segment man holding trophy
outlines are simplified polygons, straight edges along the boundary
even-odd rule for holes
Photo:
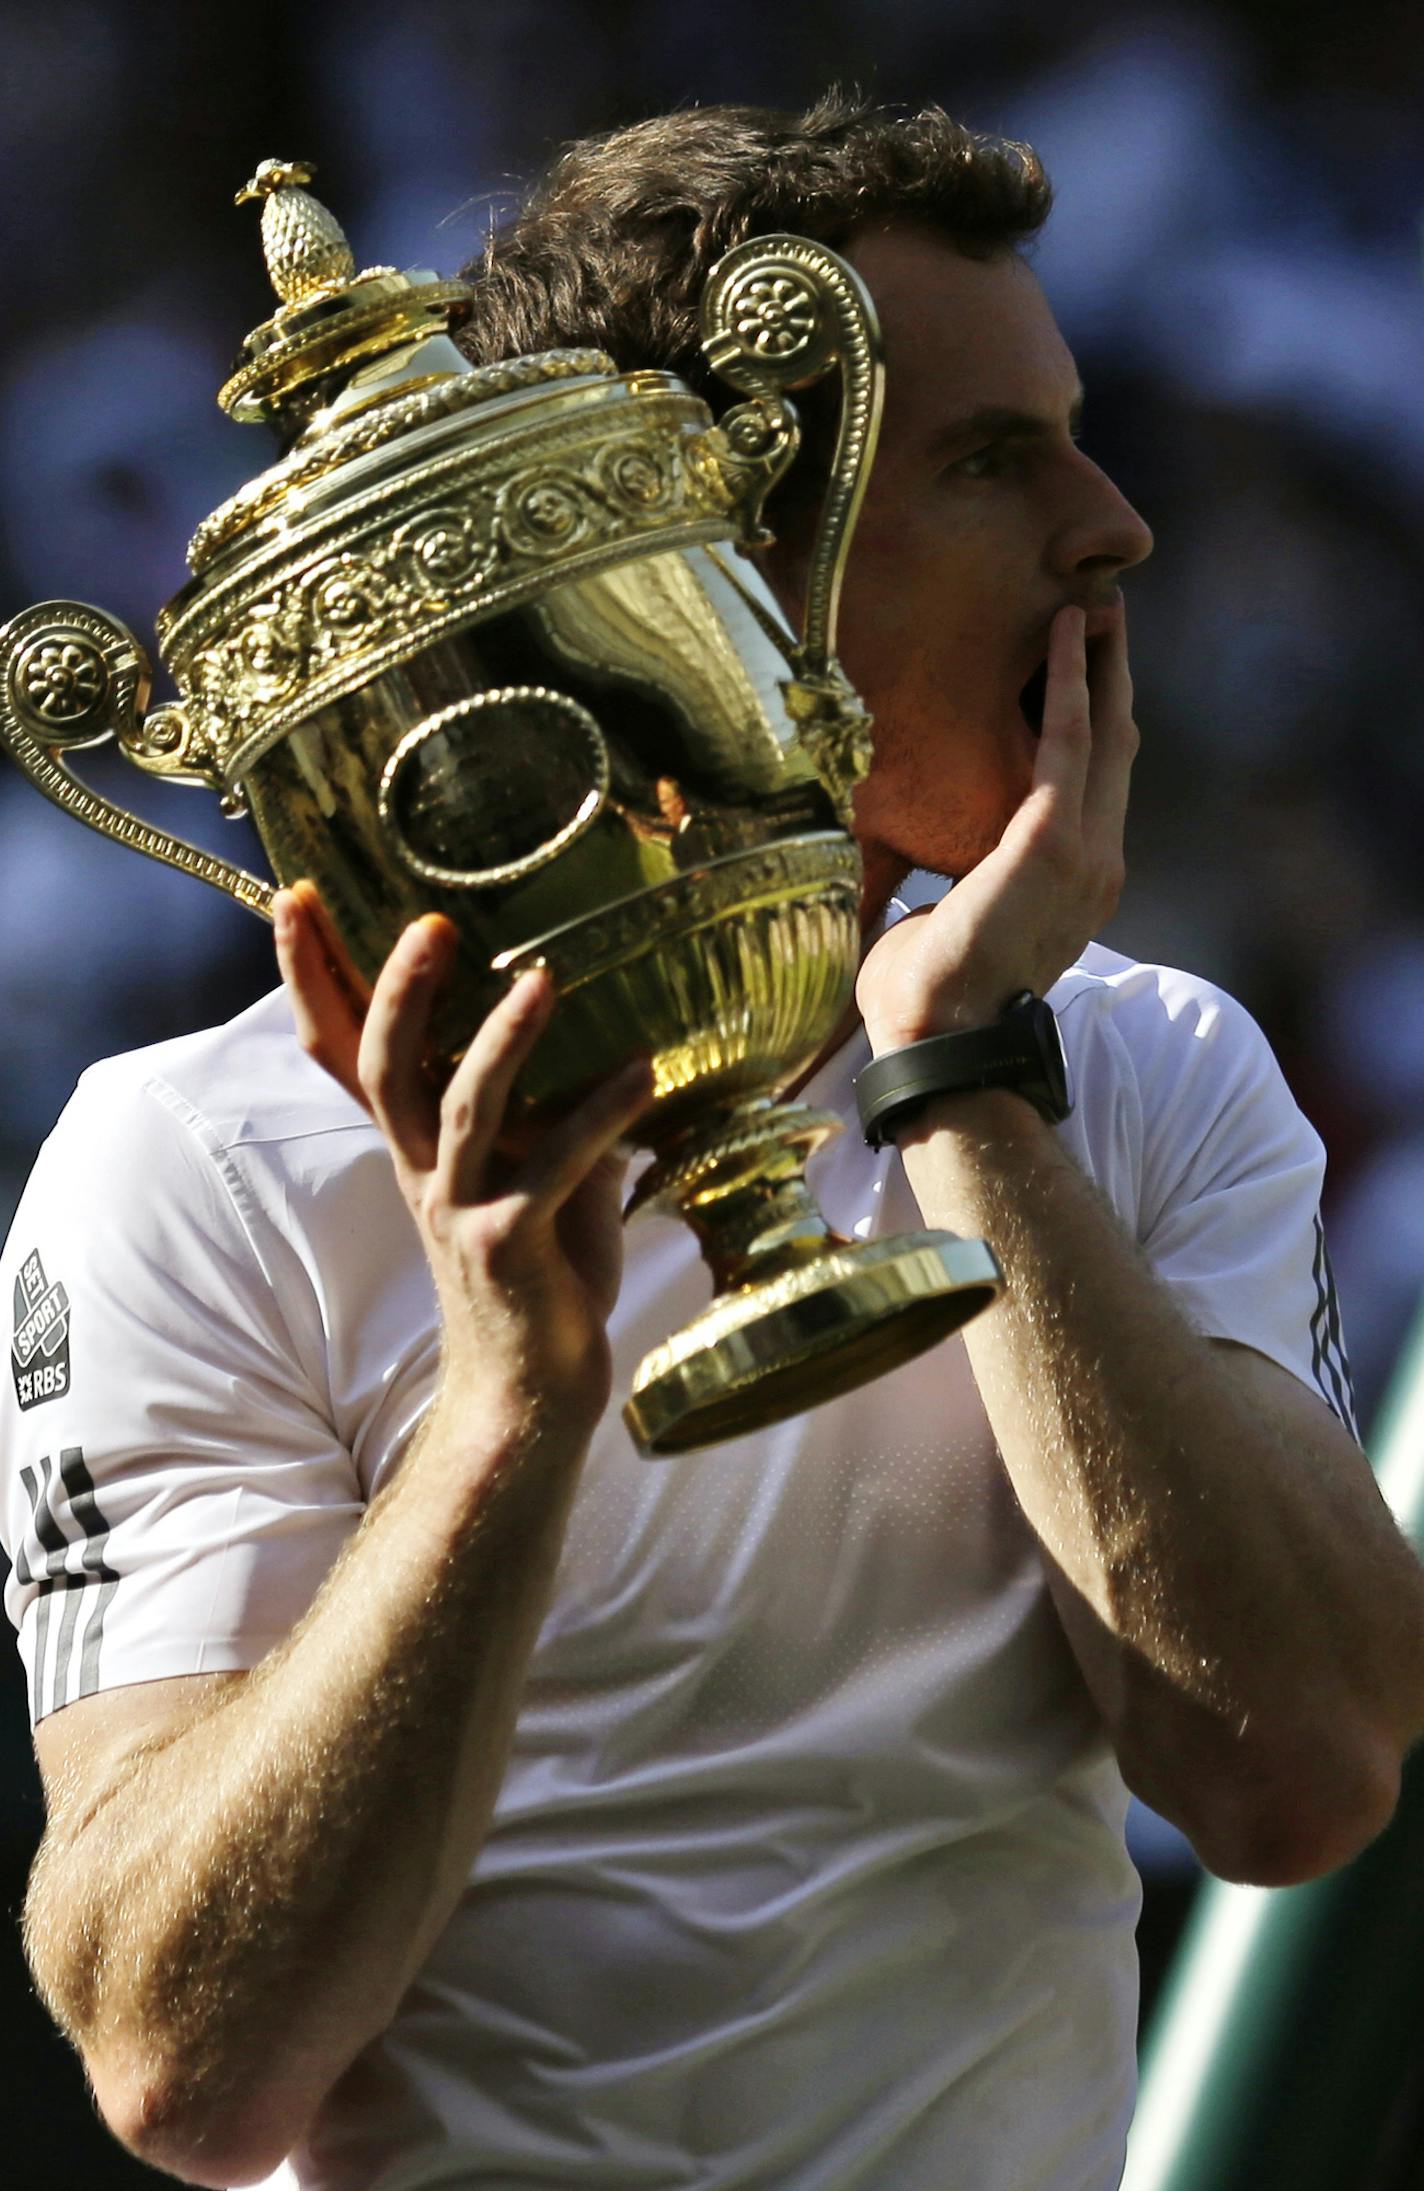
[[[287,997],[87,1077],[35,1173],[4,1266],[17,1306],[15,1402],[5,1432],[12,1607],[27,1660],[51,1822],[33,1875],[26,1934],[39,1988],[83,2055],[102,2113],[143,2156],[190,2181],[345,2186],[725,2187],[725,2191],[1110,2191],[1132,2102],[1135,1883],[1121,1838],[1131,1787],[1224,1874],[1265,1884],[1344,1862],[1388,1822],[1403,1753],[1424,1724],[1424,1586],[1355,1439],[1319,1214],[1320,1149],[1247,1015],[1204,982],[1097,946],[1120,887],[1128,778],[1136,746],[1121,580],[1150,537],[1079,443],[1073,363],[1024,257],[1049,190],[1026,150],[915,117],[828,101],[803,117],[695,109],[572,149],[472,272],[459,336],[481,372],[514,356],[598,343],[627,382],[579,386],[581,410],[712,395],[698,304],[725,255],[762,237],[842,254],[884,329],[889,389],[879,460],[864,490],[840,620],[840,659],[875,722],[867,775],[845,758],[859,733],[832,661],[788,653],[787,708],[824,739],[821,779],[764,740],[762,770],[782,852],[834,863],[832,809],[850,817],[863,862],[854,1007],[840,987],[786,1040],[734,1132],[676,1108],[696,1074],[738,1073],[744,996],[827,949],[829,881],[707,979],[717,1000],[675,1043],[632,1008],[616,1071],[592,1053],[567,1102],[527,1101],[590,966],[633,964],[608,915],[572,973],[551,914],[505,948],[479,1015],[440,1033],[466,955],[465,901],[391,897],[398,942],[365,960],[340,886],[281,856],[274,918]],[[474,870],[453,823],[428,817],[501,743],[551,783],[575,748],[595,758],[532,852],[514,808],[478,901],[506,908],[605,836],[644,921],[706,897],[752,848],[717,770],[640,756],[613,667],[665,650],[678,693],[681,576],[654,595],[655,555],[596,555],[578,612],[540,606],[543,667],[528,671],[514,612],[473,701],[450,674],[382,752],[384,821],[405,831],[408,868],[468,897]],[[768,633],[811,626],[825,570],[813,506],[832,431],[820,389],[800,398],[805,452],[788,471],[781,398],[757,381],[745,404],[687,442],[686,489],[764,459],[767,525],[747,577],[712,542],[711,501],[689,554],[749,659]],[[354,310],[350,269],[292,288],[242,399],[294,401],[291,328],[307,343],[301,435],[344,434],[362,496],[383,492],[371,384],[336,417],[331,314]],[[243,718],[226,782],[245,770],[266,837],[261,767],[287,769],[281,811],[354,832],[340,802],[352,684],[278,741]],[[575,458],[501,477],[508,553],[573,555],[589,504]],[[848,1130],[804,1127],[827,1236],[798,1186],[749,1196],[739,1150],[771,1175],[759,1089],[790,1085]],[[707,1294],[675,1209],[712,1239],[716,1337],[634,1380],[636,1450],[609,1401]],[[376,598],[370,558],[322,577],[328,624],[300,680],[303,707]],[[412,537],[435,624],[480,547],[458,512]],[[277,530],[261,537],[260,642],[243,641],[269,705],[295,644],[278,599]],[[36,709],[83,681],[84,634],[63,642],[25,628]],[[753,297],[758,343],[790,346],[800,305],[794,252]],[[655,508],[657,461],[598,457],[606,509]],[[455,400],[426,354],[399,384],[434,449]],[[216,599],[274,492],[211,532],[205,582]],[[152,718],[140,765],[208,766],[184,725]],[[628,1140],[654,1151],[631,1181],[652,1210],[619,1268]],[[63,1325],[64,1390],[40,1392],[29,1367]],[[191,708],[226,673],[205,626]],[[534,397],[488,382],[516,438]]]

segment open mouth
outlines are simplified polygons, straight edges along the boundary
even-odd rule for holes
[[[1047,683],[1047,662],[1046,657],[1022,687],[1019,697],[1019,706],[1030,732],[1036,737],[1041,735]]]

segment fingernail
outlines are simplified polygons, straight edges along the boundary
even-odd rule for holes
[[[271,903],[272,926],[277,941],[284,943],[290,939],[295,924],[293,906],[289,891],[280,890],[275,893]]]
[[[422,917],[404,930],[399,940],[398,948],[406,970],[412,972],[425,972],[434,964],[437,953],[436,939],[431,930],[428,917]]]

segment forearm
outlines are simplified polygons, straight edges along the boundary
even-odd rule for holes
[[[273,2167],[345,2064],[384,2026],[455,1905],[483,1837],[500,1783],[523,1674],[549,1588],[580,1458],[579,1448],[516,1432],[472,1457],[469,1438],[437,1414],[287,1643],[176,1738],[137,1757],[86,1816],[57,1815],[31,1890],[28,1931],[41,1986],[84,2053],[100,2103],[122,2136],[160,2163],[224,2184],[237,2166]]]
[[[1041,1541],[1064,1623],[1132,1786],[1189,1830],[1218,1869],[1241,1868],[1236,1842],[1264,1849],[1275,1815],[1287,1826],[1319,1801],[1362,1816],[1383,1809],[1400,1753],[1419,1727],[1424,1602],[1418,1568],[1362,1467],[1346,1476],[1252,1405],[1224,1353],[1192,1330],[1092,1186],[1020,1098],[1001,1092],[952,1099],[900,1136],[908,1173],[927,1221],[989,1238],[1006,1270],[1004,1300],[965,1331],[973,1368],[1020,1504]]]

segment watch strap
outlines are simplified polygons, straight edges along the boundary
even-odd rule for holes
[[[1027,990],[1010,1000],[999,1020],[986,1027],[932,1036],[882,1055],[862,1070],[854,1086],[864,1138],[871,1147],[879,1147],[908,1117],[942,1095],[1002,1086],[1024,1096],[1049,1122],[1060,1122],[1071,1111],[1056,1024],[1050,1007]]]

